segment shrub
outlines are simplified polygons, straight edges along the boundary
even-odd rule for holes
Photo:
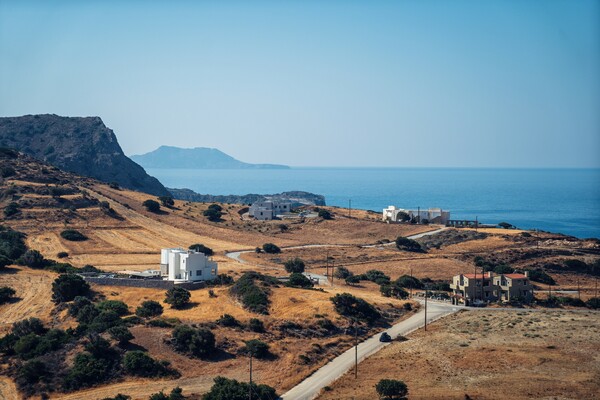
[[[227,327],[234,327],[241,326],[239,322],[236,318],[229,314],[223,314],[216,322],[216,323],[222,326]]]
[[[245,342],[245,347],[241,350],[245,354],[251,355],[257,359],[266,358],[269,354],[269,345],[266,343],[257,339],[253,339]]]
[[[179,287],[173,287],[166,292],[166,296],[164,302],[171,305],[174,309],[180,309],[184,307],[189,303],[191,295],[189,291],[183,288]]]
[[[264,314],[268,313],[269,300],[268,296],[269,292],[265,287],[260,287],[256,284],[256,280],[271,283],[267,277],[255,272],[247,272],[238,279],[230,289],[230,293],[239,300],[243,304],[245,308],[253,312]]]
[[[563,296],[558,296],[557,299],[559,304],[564,305],[575,307],[585,307],[586,303],[582,300],[578,298],[569,297]]]
[[[220,221],[222,216],[222,212],[216,208],[211,208],[209,205],[209,208],[203,212],[203,215],[208,218],[209,221],[216,222]],[[217,207],[221,208],[218,206],[217,206]]]
[[[147,318],[161,315],[163,312],[163,308],[161,304],[155,301],[151,300],[147,300],[142,303],[136,310],[136,316]]]
[[[380,291],[383,296],[388,297],[393,297],[401,299],[405,299],[409,297],[409,293],[396,283],[392,284],[385,284],[380,286]]]
[[[68,336],[64,331],[56,329],[52,329],[40,335],[32,333],[20,337],[13,346],[14,353],[23,359],[28,359],[40,356],[52,351],[58,350],[63,347],[65,343],[69,340]]]
[[[208,206],[208,209],[216,210],[216,211],[220,212],[222,211],[222,207],[220,205],[216,204],[212,204]]]
[[[9,166],[5,166],[0,169],[0,176],[3,178],[7,178],[16,175],[16,173],[15,169]]]
[[[265,243],[262,248],[265,253],[272,254],[276,254],[281,252],[281,249],[276,245],[272,243]]]
[[[31,268],[43,268],[45,265],[45,260],[43,256],[39,251],[35,250],[27,250],[20,259],[22,264]]]
[[[346,278],[345,279],[345,283],[348,285],[354,285],[360,283],[361,279],[361,276],[355,275],[351,275]]]
[[[114,397],[108,397],[101,400],[131,400],[131,396],[125,395],[119,393]]]
[[[123,316],[129,313],[128,305],[119,300],[106,300],[98,303],[97,308],[101,311],[114,311],[118,316]]]
[[[88,340],[84,347],[86,351],[92,354],[93,356],[101,358],[109,354],[111,351],[110,343],[105,339],[101,336],[97,334],[91,334],[88,338]]]
[[[544,270],[537,268],[539,269],[535,269],[529,270],[529,278],[533,281],[539,282],[551,285],[553,285],[556,283],[554,279],[549,275],[543,271]]]
[[[381,379],[375,386],[377,392],[382,399],[386,399],[403,398],[407,396],[408,392],[407,385],[403,381],[390,379]]]
[[[84,241],[88,239],[85,235],[76,230],[70,229],[66,229],[68,230],[63,230],[60,235],[65,239],[71,241]]]
[[[305,264],[303,260],[297,257],[296,258],[287,260],[284,265],[285,269],[288,273],[303,273],[305,270]]]
[[[157,393],[152,394],[149,398],[149,400],[184,400],[185,398],[182,393],[183,391],[181,388],[177,387],[173,389],[172,390],[169,395],[167,395],[163,392],[161,391]]]
[[[424,287],[424,284],[417,278],[407,275],[403,275],[396,280],[396,284],[401,287],[405,288],[420,289]]]
[[[256,247],[255,249],[255,253],[258,254],[262,253],[263,251],[260,247]]]
[[[214,253],[212,249],[202,244],[194,244],[188,247],[190,248],[188,249],[205,254],[207,256],[212,256]]]
[[[149,200],[145,200],[142,204],[147,210],[147,211],[151,212],[156,213],[160,212],[161,208],[159,203],[158,202],[154,200],[148,199]]]
[[[23,233],[15,231],[10,228],[5,227],[0,225],[0,256],[2,256],[9,261],[9,262],[4,265],[8,265],[22,256],[27,250],[24,240],[25,236]]]
[[[116,312],[108,310],[99,312],[95,318],[89,323],[87,328],[90,332],[94,332],[101,333],[115,326],[122,324],[122,320]],[[82,313],[80,310],[80,314]]]
[[[423,252],[423,250],[420,244],[414,240],[404,237],[398,237],[395,242],[398,249],[403,251],[418,252]]]
[[[292,273],[289,278],[287,285],[291,287],[302,288],[311,288],[314,286],[312,281],[304,275],[300,273]]]
[[[115,182],[110,182],[109,185],[110,188],[118,190],[120,189],[120,187],[119,183]]]
[[[249,321],[248,326],[250,330],[255,332],[260,333],[265,331],[263,322],[260,320],[256,318],[251,318]]]
[[[248,400],[248,392],[252,391],[253,395],[252,398],[258,400],[270,400],[278,398],[278,396],[274,388],[262,384],[258,385],[254,383],[239,382],[234,379],[230,379],[222,377],[218,377],[214,379],[214,383],[209,392],[204,395],[203,400]]]
[[[329,220],[333,219],[333,216],[331,212],[327,210],[323,209],[319,209],[318,214],[319,217],[325,219],[325,220]]]
[[[166,371],[164,366],[151,357],[147,353],[137,350],[126,352],[123,361],[123,366],[125,372],[131,375],[146,377],[151,377],[164,375]]]
[[[42,322],[37,318],[31,318],[23,320],[14,323],[12,328],[11,333],[18,337],[24,336],[30,334],[42,335],[47,331]]]
[[[173,331],[172,336],[172,340],[175,350],[193,355],[201,358],[205,358],[211,354],[216,350],[214,334],[209,330],[205,328],[195,329],[187,325],[178,325]]]
[[[120,325],[111,328],[107,331],[114,340],[118,341],[120,345],[124,345],[134,338],[133,334],[129,330],[126,326]]]
[[[371,281],[380,285],[387,284],[389,284],[390,280],[390,278],[381,271],[377,270],[369,270],[363,275],[363,279],[365,279]]]
[[[370,304],[364,300],[356,297],[348,293],[341,293],[343,294],[338,294],[331,298],[335,308],[338,313],[344,316],[351,318],[365,321],[371,324],[381,317],[380,313]]]
[[[335,272],[334,273],[334,277],[340,279],[345,279],[353,275],[351,271],[350,271],[345,267],[341,267],[343,266],[336,268]]]
[[[162,206],[169,207],[175,206],[174,205],[175,203],[173,198],[170,196],[161,196],[157,199],[161,202]]]
[[[39,360],[32,360],[25,363],[18,369],[17,374],[17,379],[28,384],[36,383],[42,380],[46,381],[51,377],[48,367],[45,363]]]
[[[59,252],[58,254],[57,252],[57,257],[60,258],[66,258],[70,255],[66,252]]]
[[[210,281],[207,281],[206,284],[210,286],[225,285],[233,284],[234,278],[226,274],[219,274],[216,278]]]
[[[14,289],[10,287],[4,286],[5,287],[0,287],[0,305],[8,302],[13,299],[16,293]]]
[[[80,276],[73,274],[63,274],[54,280],[52,287],[52,298],[55,303],[66,302],[73,300],[78,296],[86,296],[89,294],[90,288],[89,284]]]
[[[77,296],[69,306],[68,312],[70,313],[68,314],[74,317],[77,317],[81,309],[86,306],[90,306],[94,307],[94,306],[90,299],[86,297],[81,296]]]
[[[101,270],[93,266],[88,264],[89,265],[85,265],[81,268],[80,272],[85,273],[98,273],[102,272]]]
[[[587,300],[586,305],[587,307],[592,309],[596,309],[600,308],[600,297],[594,297]]]
[[[514,268],[506,264],[500,264],[494,268],[494,272],[497,274],[509,274],[514,272]]]
[[[109,379],[114,368],[114,363],[111,359],[96,357],[89,353],[80,353],[75,356],[73,367],[68,372],[64,379],[63,386],[64,390],[75,390],[86,387],[92,386],[95,384],[103,382]]]
[[[4,209],[3,212],[5,217],[10,217],[20,212],[20,209],[18,204],[14,202],[10,202]]]

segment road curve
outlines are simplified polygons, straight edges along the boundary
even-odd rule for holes
[[[315,398],[325,386],[328,386],[353,367],[355,362],[355,349],[351,348],[322,367],[299,384],[281,396],[283,400],[309,400]],[[398,323],[386,331],[393,338],[406,335],[411,332],[424,326],[424,309],[422,308],[409,318]],[[379,333],[358,344],[358,357],[359,363],[363,360],[389,344],[380,342],[379,339],[380,333]],[[432,304],[428,304],[427,317],[428,323],[453,313],[458,311],[462,308],[441,304]]]

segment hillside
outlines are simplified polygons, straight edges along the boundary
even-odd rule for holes
[[[130,158],[145,168],[172,168],[195,169],[288,169],[289,167],[284,165],[270,164],[251,164],[240,161],[228,155],[217,149],[201,147],[191,148],[181,148],[170,146],[162,146],[151,152],[141,155],[134,155]]]
[[[123,187],[158,195],[168,195],[168,191],[157,179],[148,175],[143,168],[125,156],[113,131],[106,127],[99,117],[63,117],[50,114],[44,115],[29,115],[18,117],[0,117],[0,146],[16,149],[67,171],[98,179],[105,182],[115,182]]]
[[[232,204],[250,204],[262,201],[288,201],[298,205],[311,205],[324,206],[326,205],[324,196],[302,191],[294,191],[268,195],[255,194],[237,195],[217,195],[199,194],[189,189],[180,189],[168,188],[175,199],[196,202],[214,202]]]

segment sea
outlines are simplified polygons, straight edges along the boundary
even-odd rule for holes
[[[324,195],[327,205],[369,210],[380,212],[389,205],[407,209],[438,207],[450,211],[452,219],[478,219],[481,223],[492,224],[507,222],[523,229],[537,229],[584,238],[600,238],[600,169],[483,169],[461,168],[338,168],[298,167],[286,169],[146,169],[149,174],[156,177],[166,186],[172,188],[189,188],[198,193],[218,195],[271,194],[286,191],[299,190]]]

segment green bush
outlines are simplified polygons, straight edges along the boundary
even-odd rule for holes
[[[408,299],[409,293],[396,283],[391,284],[385,284],[380,286],[380,291],[383,296],[388,297],[392,297],[402,299]]]
[[[146,353],[138,350],[126,352],[123,361],[124,370],[127,374],[144,377],[152,377],[164,375],[166,372],[165,367],[160,363],[155,360]]]
[[[370,304],[364,300],[356,297],[348,293],[341,293],[343,294],[338,294],[331,298],[335,308],[338,313],[349,318],[365,321],[370,324],[373,323],[381,317],[380,313]]]
[[[239,322],[236,318],[229,314],[223,314],[216,322],[216,323],[222,326],[227,327],[236,327],[241,326]]]
[[[60,235],[63,238],[70,241],[83,241],[88,240],[87,236],[76,230],[70,229],[66,229],[68,230],[63,230]]]
[[[3,212],[5,217],[10,217],[19,213],[20,212],[20,208],[18,204],[14,202],[10,202],[4,209]]]
[[[66,375],[63,382],[63,387],[66,391],[70,391],[92,386],[106,381],[111,377],[111,373],[115,370],[115,365],[114,361],[108,358],[96,357],[89,353],[85,352],[76,355],[74,361],[73,366]]]
[[[287,260],[284,265],[285,269],[288,273],[303,273],[305,270],[305,264],[303,260],[297,257],[295,257],[295,258]]]
[[[261,333],[265,331],[264,325],[262,321],[256,318],[252,318],[249,320],[248,327],[249,329],[254,332]]]
[[[147,300],[142,303],[136,310],[136,316],[147,318],[161,315],[163,312],[163,308],[161,304],[155,301],[151,300]]]
[[[395,282],[397,285],[403,288],[421,289],[424,288],[424,284],[417,278],[407,275],[402,275],[402,276],[398,278]]]
[[[318,214],[319,217],[326,220],[329,220],[333,219],[333,216],[331,212],[325,209],[319,209]]]
[[[162,206],[169,207],[175,206],[174,205],[175,203],[173,198],[170,196],[161,196],[157,199],[161,202]]]
[[[272,243],[264,243],[262,247],[263,251],[268,254],[276,254],[281,252],[281,249],[276,245]]]
[[[180,387],[177,387],[173,389],[172,390],[169,395],[167,395],[163,392],[161,391],[157,393],[152,394],[149,398],[149,400],[183,400],[186,398],[182,395],[183,391]]]
[[[203,215],[208,218],[209,221],[216,222],[220,221],[222,216],[221,207],[217,205],[210,205],[208,209],[203,212]]]
[[[28,250],[21,256],[20,261],[22,264],[31,268],[43,268],[46,264],[45,260],[43,256],[39,251],[35,250]]]
[[[191,295],[189,291],[181,287],[173,287],[166,292],[165,298],[164,302],[171,305],[171,307],[177,309],[181,309],[188,305],[190,300]]]
[[[564,296],[560,296],[556,298],[559,304],[564,305],[575,307],[585,307],[586,303],[582,300],[578,298],[568,297]]]
[[[269,349],[269,345],[266,343],[257,339],[253,339],[245,342],[245,345],[242,351],[244,354],[251,355],[256,358],[260,359],[268,357],[270,354]]]
[[[57,350],[61,348],[69,341],[69,337],[64,331],[56,329],[51,329],[41,335],[30,333],[19,338],[13,346],[13,350],[21,359],[29,359],[43,355],[49,352]]]
[[[375,386],[377,392],[381,399],[396,399],[405,398],[408,394],[408,387],[403,381],[391,379],[381,379]]]
[[[342,266],[337,268],[336,269],[334,273],[334,277],[340,279],[345,279],[354,274],[345,267]]]
[[[269,292],[267,288],[258,286],[257,281],[261,281],[267,284],[272,284],[271,280],[263,275],[255,272],[247,272],[238,279],[230,289],[231,295],[239,300],[243,304],[245,308],[253,312],[264,314],[268,314],[269,298]]]
[[[287,286],[299,288],[312,288],[314,285],[312,281],[304,275],[301,273],[292,273],[289,278],[289,281],[287,282]]]
[[[202,244],[197,243],[190,246],[189,245],[189,250],[193,250],[204,254],[207,256],[212,256],[214,253],[212,249]]]
[[[57,253],[57,258],[66,258],[70,255],[66,252],[61,252]]]
[[[535,269],[529,270],[529,276],[530,280],[550,285],[554,285],[556,283],[554,279],[549,275],[543,271],[544,270],[537,268],[539,269]]]
[[[395,242],[398,249],[403,251],[416,252],[423,252],[423,250],[420,244],[414,240],[404,237],[398,237]]]
[[[145,207],[147,211],[151,212],[156,213],[160,212],[161,208],[160,204],[157,201],[149,199],[147,200],[146,200],[141,204]]]
[[[203,358],[207,357],[216,351],[214,334],[209,330],[205,328],[196,329],[186,325],[179,325],[172,331],[172,342],[175,350],[198,357]]]
[[[114,397],[108,397],[101,400],[131,400],[131,396],[125,395],[119,393]]]
[[[122,324],[123,322],[117,313],[109,310],[110,311],[101,311],[87,326],[88,331],[91,332],[101,333],[111,328]]]
[[[510,274],[514,272],[514,268],[506,264],[500,264],[494,268],[494,272],[497,274]]]
[[[381,271],[377,270],[369,270],[365,274],[364,273],[362,278],[378,284],[380,285],[389,284],[390,280],[390,278]]]
[[[43,362],[39,360],[32,360],[25,363],[18,369],[17,374],[17,381],[27,384],[31,384],[39,382],[40,380],[45,381],[49,380],[50,376],[49,369],[47,365]]]
[[[24,240],[25,236],[23,233],[15,231],[10,228],[5,227],[0,225],[0,255],[11,261],[5,265],[11,264],[15,260],[19,259],[27,250]]]
[[[129,311],[127,304],[119,300],[105,300],[97,303],[97,308],[101,311],[114,311],[117,315],[121,316],[128,315]]]
[[[73,300],[78,296],[87,296],[90,291],[90,286],[83,278],[78,275],[72,274],[63,274],[54,280],[52,287],[52,298],[55,303],[67,302]]]
[[[16,292],[13,288],[5,286],[4,287],[0,287],[0,305],[8,302],[12,300],[15,296]]]
[[[354,285],[360,283],[362,275],[351,275],[346,278],[345,279],[345,283],[348,285]]]
[[[109,334],[114,340],[118,341],[120,345],[124,345],[134,338],[133,334],[129,330],[126,326],[122,325],[118,325],[106,330]]]
[[[600,308],[600,297],[594,297],[587,300],[586,305],[587,307],[592,309],[596,309]]]
[[[254,383],[251,384],[243,382],[239,382],[234,379],[230,379],[222,377],[218,377],[214,379],[214,383],[209,392],[204,395],[203,400],[248,400],[248,394],[251,390],[253,394],[252,398],[256,400],[270,400],[277,399],[278,396],[274,388],[266,385],[258,385]]]

